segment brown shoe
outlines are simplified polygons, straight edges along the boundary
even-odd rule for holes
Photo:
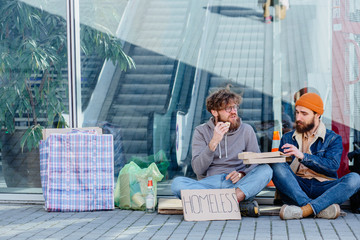
[[[337,204],[333,204],[331,205],[319,212],[316,216],[317,218],[332,219],[336,219],[340,214],[340,206]]]

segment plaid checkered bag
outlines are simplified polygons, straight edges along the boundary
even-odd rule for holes
[[[43,194],[45,201],[45,209],[48,211],[61,211],[63,212],[78,211],[110,210],[114,209],[114,164],[113,141],[113,136],[109,134],[98,135],[90,131],[84,132],[75,131],[65,134],[52,134],[45,140],[40,142],[40,171]]]

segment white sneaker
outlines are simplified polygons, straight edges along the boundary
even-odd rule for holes
[[[303,218],[302,214],[303,214],[302,210],[300,207],[291,205],[286,205],[286,204],[282,206],[280,210],[280,214],[279,215],[282,220],[299,219]]]
[[[332,219],[336,219],[340,214],[340,206],[337,204],[333,204],[331,205],[319,212],[316,216],[318,218]]]

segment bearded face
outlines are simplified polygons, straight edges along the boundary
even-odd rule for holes
[[[314,128],[315,124],[315,114],[312,119],[309,120],[311,121],[306,122],[299,120],[296,121],[296,131],[299,133],[304,133],[308,132]]]
[[[230,122],[230,124],[229,131],[233,131],[239,128],[240,124],[240,119],[238,116],[237,111],[237,107],[235,104],[235,107],[231,106],[230,107],[230,112],[227,112],[225,109],[217,111],[218,114],[217,115],[215,118],[216,122]]]
[[[230,124],[229,131],[233,131],[239,128],[240,124],[240,119],[236,114],[231,116],[230,116],[227,118],[223,117],[225,116],[219,115],[218,121],[221,122],[230,122]]]

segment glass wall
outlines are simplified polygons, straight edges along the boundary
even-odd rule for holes
[[[66,8],[58,7],[62,5],[60,1],[53,1],[52,10],[43,8],[41,4],[29,4],[22,1],[1,1],[0,10],[0,111],[1,139],[0,192],[41,192],[40,173],[38,143],[41,138],[41,128],[46,127],[62,127],[67,124],[64,118],[68,112],[67,55],[66,12]]]
[[[264,22],[264,10],[258,0],[170,0],[166,1],[144,0],[131,1],[121,0],[96,1],[92,0],[74,1],[75,38],[73,58],[76,63],[76,73],[72,83],[75,87],[75,95],[69,94],[66,29],[67,8],[62,1],[8,1],[1,7],[1,61],[0,65],[1,107],[2,139],[15,129],[15,133],[26,130],[29,126],[60,127],[67,124],[82,127],[100,126],[104,132],[114,134],[115,164],[115,178],[126,163],[134,161],[144,168],[154,161],[164,176],[160,186],[160,195],[171,194],[169,184],[176,175],[195,177],[191,167],[191,140],[194,128],[209,119],[210,115],[205,108],[205,100],[210,92],[222,87],[229,87],[244,98],[238,114],[255,129],[261,151],[271,151],[273,130],[279,130],[283,133],[292,129],[294,124],[294,98],[299,90],[303,92],[313,91],[320,94],[325,104],[325,112],[322,119],[327,127],[336,131],[343,137],[344,150],[341,174],[346,173],[348,161],[346,155],[359,141],[359,74],[359,4],[354,0],[320,1],[292,0],[284,16],[278,14],[276,5],[269,8],[273,19],[269,24]],[[8,192],[12,187],[31,188],[40,184],[12,186],[5,178],[5,173],[15,177],[21,171],[38,173],[38,166],[27,165],[23,167],[15,166],[11,172],[5,161],[6,149],[13,149],[11,140],[4,139],[1,154],[1,188]],[[77,112],[75,124],[69,120],[69,98],[75,101]],[[17,17],[25,17],[24,21],[16,22]],[[8,5],[16,10],[9,12]]]
[[[229,86],[234,91],[242,95],[244,100],[239,112],[244,122],[249,123],[255,130],[262,151],[271,151],[273,130],[285,132],[294,128],[294,94],[300,90],[318,92],[324,100],[327,109],[322,119],[330,130],[333,125],[333,57],[332,27],[333,11],[333,1],[293,1],[285,16],[280,16],[273,6],[269,8],[274,20],[268,24],[264,24],[264,11],[257,1],[213,1],[209,0],[197,1],[184,0],[168,1],[142,1],[128,2],[113,34],[122,41],[124,50],[135,61],[136,67],[121,73],[118,65],[105,62],[89,103],[83,110],[83,126],[101,125],[105,131],[115,134],[115,165],[118,170],[131,160],[143,166],[155,161],[165,177],[162,183],[161,193],[170,195],[169,186],[172,178],[179,175],[195,177],[191,167],[191,139],[194,127],[209,120],[210,115],[205,109],[204,103],[207,95],[216,88]],[[87,18],[87,13],[83,12],[79,18]],[[99,14],[90,14],[93,18]]]

